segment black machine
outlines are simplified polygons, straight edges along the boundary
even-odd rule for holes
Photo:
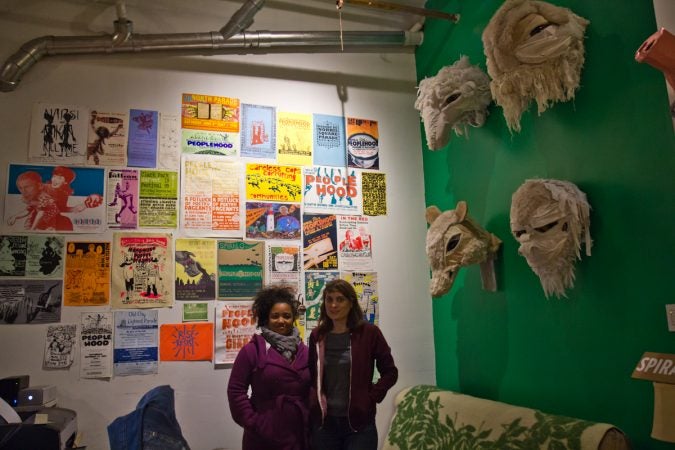
[[[12,407],[16,407],[18,404],[18,400],[19,392],[29,386],[29,375],[19,375],[0,379],[0,397]]]

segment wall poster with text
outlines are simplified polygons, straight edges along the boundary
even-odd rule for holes
[[[129,118],[127,112],[105,112],[98,109],[90,111],[90,116],[87,146],[86,162],[88,165],[105,166],[127,166],[127,158],[128,122]]]
[[[336,216],[328,214],[303,214],[303,268],[306,270],[334,270],[338,268],[337,243]]]
[[[138,225],[139,189],[139,171],[132,169],[109,169],[107,173],[106,199],[107,209],[107,224],[108,228],[119,229],[136,229]]]
[[[303,195],[303,212],[308,213],[341,214],[361,215],[362,211],[361,184],[361,175],[354,169],[323,166],[303,167],[304,190]]]
[[[264,241],[230,240],[219,240],[217,253],[218,275],[218,299],[229,300],[248,300],[254,296],[263,285],[265,248]]]
[[[277,159],[279,163],[300,166],[312,164],[312,146],[313,142],[312,129],[312,114],[277,111]]]
[[[225,156],[237,156],[240,144],[239,140],[240,120],[239,115],[240,99],[219,96],[183,93],[182,98],[181,118],[182,136],[182,153],[188,153]]]
[[[34,103],[31,121],[28,157],[29,162],[65,165],[85,164],[86,148],[90,117],[88,109],[79,106],[71,105],[43,103]]]
[[[133,310],[131,311],[118,311],[114,312],[115,326],[115,333],[113,359],[113,371],[115,376],[154,374],[158,373],[158,349],[159,345],[158,326],[158,310]]]
[[[112,355],[113,345],[113,314],[110,312],[86,312],[81,314],[80,355],[80,379],[87,379],[111,378],[113,361]]]
[[[238,353],[244,345],[248,343],[256,331],[256,322],[251,310],[252,301],[228,301],[226,302],[216,302],[215,319],[215,357],[214,364],[229,364],[233,363]]]
[[[275,159],[276,155],[276,108],[271,106],[266,106],[247,104],[241,104],[241,145],[240,156],[244,157],[257,158]]]
[[[319,165],[339,167],[347,167],[346,150],[345,118],[341,116],[337,116],[318,114],[314,114],[313,119],[313,161],[314,165]]]
[[[364,319],[372,324],[379,325],[379,300],[377,280],[377,272],[342,272],[340,277],[349,282],[354,286],[360,306],[364,314]]]
[[[61,278],[63,273],[64,237],[55,235],[0,235],[0,277],[52,278]]]
[[[61,321],[63,281],[59,280],[1,280],[0,282],[0,324],[28,324],[57,323]]]
[[[67,245],[64,286],[64,306],[100,306],[109,304],[110,280],[110,243],[97,241],[76,242],[70,241]]]
[[[160,361],[212,361],[213,357],[214,339],[214,327],[212,322],[193,322],[192,323],[170,324],[162,324],[160,327]]]
[[[139,226],[150,228],[177,228],[178,224],[178,173],[173,171],[149,170],[140,170],[139,209]]]
[[[347,117],[347,144],[348,166],[353,168],[364,169],[378,170],[380,163],[379,158],[380,154],[379,149],[379,139],[378,122],[374,120]]]
[[[302,176],[301,167],[251,163],[246,165],[246,200],[253,201],[292,202],[300,202],[302,199]]]
[[[212,239],[176,239],[175,244],[175,292],[176,300],[212,300],[216,298],[216,241]]]

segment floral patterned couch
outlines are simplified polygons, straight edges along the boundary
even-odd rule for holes
[[[393,418],[382,450],[573,450],[631,450],[630,442],[623,432],[609,424],[591,422],[573,418],[546,414],[536,410],[478,398],[441,389],[434,386],[420,385],[403,390],[396,396],[396,412]]]

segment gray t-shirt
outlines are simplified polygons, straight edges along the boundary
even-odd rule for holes
[[[327,400],[327,415],[337,417],[343,417],[348,416],[349,389],[351,357],[350,352],[350,332],[340,333],[341,334],[327,333],[325,340],[325,369],[323,379],[324,390]]]

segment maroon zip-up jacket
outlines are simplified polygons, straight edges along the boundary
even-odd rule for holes
[[[376,411],[376,403],[380,403],[384,398],[388,390],[397,382],[398,372],[391,354],[391,350],[379,328],[369,323],[365,322],[350,331],[350,350],[351,356],[349,413],[348,417],[350,425],[354,430],[359,431],[369,424],[374,422]],[[309,367],[312,380],[312,394],[310,398],[310,407],[311,421],[317,425],[322,425],[327,409],[327,402],[322,387],[324,368],[325,340],[319,340],[317,329],[314,329],[310,335],[309,344]],[[375,366],[380,374],[380,378],[376,383],[372,383]]]

